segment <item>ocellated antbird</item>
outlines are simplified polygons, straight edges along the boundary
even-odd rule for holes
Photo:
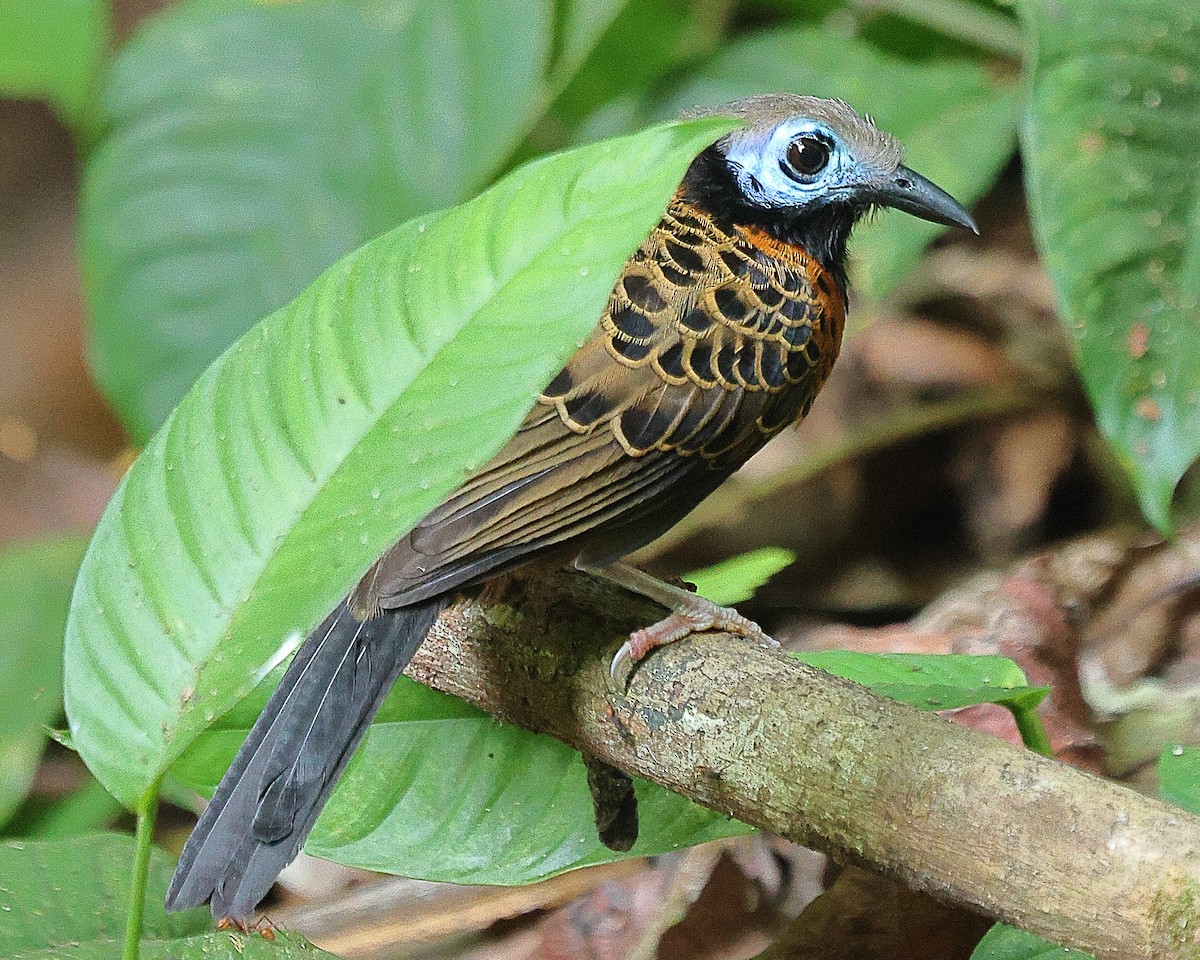
[[[379,559],[354,590],[303,643],[187,842],[167,898],[168,908],[182,909],[209,901],[216,917],[246,917],[298,851],[385,695],[455,592],[546,557],[573,563],[665,604],[672,612],[665,620],[632,634],[613,662],[627,667],[656,646],[698,630],[719,628],[765,642],[763,631],[748,620],[619,562],[620,558],[664,533],[784,427],[804,419],[837,358],[846,313],[846,244],[854,224],[873,206],[891,206],[934,222],[976,229],[973,219],[952,197],[901,163],[897,141],[843,103],[806,96],[772,95],[744,99],[705,113],[732,116],[740,126],[696,157],[663,218],[625,265],[593,334],[549,385],[507,446]]]

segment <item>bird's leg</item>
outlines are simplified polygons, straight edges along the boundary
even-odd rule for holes
[[[639,662],[654,649],[683,638],[693,633],[714,630],[732,633],[768,647],[778,647],[779,643],[770,637],[755,623],[731,608],[722,607],[690,591],[667,583],[628,564],[617,562],[601,567],[591,567],[576,561],[577,567],[609,580],[633,592],[651,599],[673,611],[670,615],[654,624],[633,632],[615,655],[610,666],[610,678],[615,681],[628,677]]]

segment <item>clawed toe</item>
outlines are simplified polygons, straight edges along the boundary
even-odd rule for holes
[[[621,646],[611,660],[609,670],[609,685],[616,692],[623,693],[627,690],[634,669],[639,661],[633,655],[630,641],[626,640]]]
[[[623,693],[638,663],[654,649],[675,642],[692,634],[711,630],[728,632],[745,638],[763,647],[774,648],[780,646],[755,623],[731,608],[721,607],[709,600],[679,587],[664,583],[644,572],[622,563],[616,563],[599,569],[586,567],[628,589],[658,602],[672,611],[667,617],[647,627],[634,631],[618,650],[610,665],[609,674],[612,686]]]
[[[727,632],[744,638],[764,648],[778,648],[779,644],[755,623],[730,608],[721,607],[694,595],[684,609],[677,610],[662,620],[650,626],[633,632],[617,651],[610,665],[610,680],[613,686],[622,692],[626,689],[636,667],[654,649],[682,639],[694,633],[709,631]]]

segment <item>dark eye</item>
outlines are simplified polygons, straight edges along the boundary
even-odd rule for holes
[[[797,139],[790,144],[787,151],[787,163],[793,176],[812,177],[824,169],[830,160],[830,149],[828,144],[822,140],[811,136],[804,136]]]

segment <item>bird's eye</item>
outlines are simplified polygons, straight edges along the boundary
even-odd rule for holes
[[[814,176],[819,173],[828,165],[830,158],[830,149],[828,144],[819,138],[811,136],[802,136],[792,142],[787,149],[787,165],[793,178],[801,177],[806,178]]]

